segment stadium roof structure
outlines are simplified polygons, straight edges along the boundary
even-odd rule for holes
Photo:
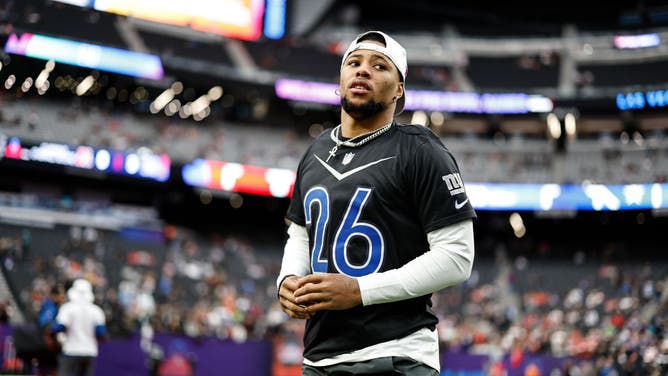
[[[409,81],[412,89],[470,93],[516,93],[546,96],[567,107],[590,108],[594,111],[618,112],[615,100],[619,95],[661,92],[661,110],[668,108],[668,101],[663,100],[668,81],[665,65],[668,61],[668,51],[663,44],[655,48],[619,49],[612,44],[616,33],[636,34],[652,31],[655,40],[668,40],[668,0],[611,0],[603,5],[592,1],[528,2],[488,2],[477,0],[364,0],[288,0],[286,36],[279,40],[243,41],[181,27],[168,26],[76,7],[50,0],[28,0],[8,3],[0,17],[5,26],[0,42],[13,36],[18,41],[27,33],[96,44],[160,56],[165,76],[159,80],[116,75],[103,78],[101,85],[131,92],[139,85],[149,88],[150,101],[178,80],[200,92],[221,84],[227,94],[237,94],[236,99],[251,96],[247,101],[252,104],[258,99],[284,103],[275,99],[274,84],[282,78],[332,83],[336,80],[342,49],[355,34],[368,29],[380,29],[390,32],[407,48],[409,59]],[[12,65],[3,69],[0,76],[33,77],[43,68],[44,61],[31,62],[27,58],[11,55]],[[91,70],[58,63],[51,78],[72,76],[76,81],[91,74]],[[308,109],[332,109],[315,101]],[[0,54],[5,67],[9,61],[6,51]]]
[[[627,30],[668,25],[668,2],[661,0],[614,0],[605,2],[572,0],[540,2],[498,2],[474,0],[414,0],[410,1],[396,0],[334,0],[315,2],[320,4],[320,18],[312,22],[312,29],[328,23],[349,23],[359,26],[372,26],[385,29],[408,30],[432,30],[442,24],[451,24],[469,33],[493,35],[536,35],[560,33],[563,24],[572,24],[582,29],[593,30]],[[304,6],[305,1],[296,1],[292,11]]]

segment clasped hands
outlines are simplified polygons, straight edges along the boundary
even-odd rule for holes
[[[303,277],[289,276],[282,281],[279,291],[279,300],[282,310],[292,318],[305,319],[311,318],[316,312],[324,310],[344,310],[362,304],[361,294],[357,280],[344,274],[332,273],[315,273]]]

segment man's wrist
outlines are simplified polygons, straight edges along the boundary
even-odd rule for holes
[[[283,276],[277,285],[277,297],[281,296],[280,295],[280,289],[282,284],[288,277],[295,276],[295,274],[288,274],[284,276]]]

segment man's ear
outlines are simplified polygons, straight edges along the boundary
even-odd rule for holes
[[[404,96],[404,84],[403,82],[399,82],[397,87],[396,96],[397,99],[403,96]]]

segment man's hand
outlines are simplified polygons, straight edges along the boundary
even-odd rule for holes
[[[313,314],[318,311],[325,310],[345,310],[356,306],[362,304],[361,294],[357,280],[342,274],[332,273],[317,273],[308,275],[299,279],[297,284],[297,288],[294,292],[295,301],[298,305],[305,306],[308,313]]]
[[[289,276],[284,279],[280,285],[279,294],[279,301],[281,305],[281,309],[291,317],[299,319],[309,319],[311,315],[306,309],[295,301],[294,293],[298,286],[298,276]]]

